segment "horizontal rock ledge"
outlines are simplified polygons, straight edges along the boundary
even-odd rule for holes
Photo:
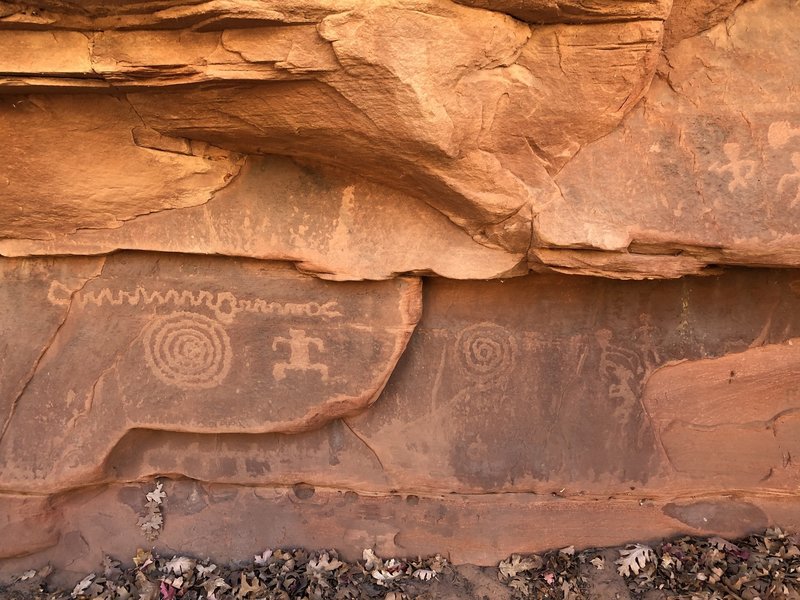
[[[150,485],[132,484],[85,490],[37,504],[30,498],[0,496],[0,503],[11,517],[0,526],[4,541],[0,578],[49,563],[65,576],[78,579],[97,568],[105,555],[128,561],[144,543],[162,553],[176,552],[225,561],[257,555],[269,547],[335,548],[347,559],[359,559],[364,548],[372,548],[380,557],[442,554],[457,564],[495,565],[512,553],[527,553],[573,545],[578,549],[623,544],[632,539],[646,541],[683,534],[737,536],[761,530],[776,522],[789,529],[800,525],[797,497],[761,497],[757,496],[686,498],[668,502],[621,498],[567,499],[520,494],[429,497],[416,495],[364,496],[351,492],[309,488],[255,488],[205,484],[186,480],[165,482],[164,529],[157,542],[147,543],[137,525]]]

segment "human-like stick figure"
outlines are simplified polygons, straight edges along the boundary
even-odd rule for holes
[[[279,346],[288,345],[290,352],[289,361],[276,363],[273,368],[273,377],[277,382],[285,379],[287,371],[319,371],[323,382],[328,381],[328,367],[321,363],[312,363],[310,357],[310,346],[315,346],[319,352],[324,350],[324,344],[322,339],[307,337],[305,330],[289,329],[289,338],[283,337],[278,337],[273,340],[272,350],[277,351]]]
[[[749,181],[755,176],[757,165],[757,161],[740,158],[741,152],[741,146],[737,143],[728,143],[723,146],[723,150],[729,162],[725,166],[716,161],[708,170],[720,175],[729,174],[733,178],[728,185],[729,191],[734,191],[740,187],[748,187]]]
[[[784,192],[789,186],[794,185],[796,189],[796,193],[794,198],[789,205],[793,207],[800,202],[800,153],[796,152],[791,155],[791,161],[795,169],[794,173],[783,175],[779,181],[777,188],[778,194],[783,194]]]

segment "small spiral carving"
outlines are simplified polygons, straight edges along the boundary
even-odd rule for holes
[[[207,389],[220,385],[230,371],[232,350],[228,334],[218,322],[198,313],[188,312],[176,312],[153,321],[144,331],[145,358],[148,365],[156,376],[164,383],[183,389]]]
[[[458,348],[462,367],[468,376],[481,382],[493,381],[500,377],[507,375],[514,366],[516,361],[517,345],[516,340],[512,333],[503,327],[492,323],[482,323],[465,328],[458,337]]]

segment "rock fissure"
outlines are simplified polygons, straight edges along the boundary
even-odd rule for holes
[[[74,296],[92,281],[102,276],[105,265],[105,259],[101,259],[98,273],[88,278],[77,288],[71,292],[63,318],[59,321],[54,329],[52,334],[35,360],[19,391],[12,400],[9,413],[4,420],[2,429],[0,429],[0,443],[7,431],[14,417],[18,405],[39,370],[39,366],[55,342],[68,319],[72,310]]]

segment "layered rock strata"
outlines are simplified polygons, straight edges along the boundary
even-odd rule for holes
[[[172,533],[164,541],[216,556],[251,551],[253,543],[334,545],[355,556],[361,544],[404,555],[446,550],[459,560],[488,563],[512,551],[541,549],[568,539],[588,545],[618,543],[626,538],[690,532],[738,533],[776,521],[788,526],[797,522],[796,482],[797,350],[800,346],[800,280],[792,271],[732,271],[718,276],[671,281],[627,282],[561,275],[537,275],[501,282],[426,281],[423,315],[395,368],[396,361],[419,317],[419,282],[400,279],[379,283],[324,283],[262,262],[131,254],[99,259],[5,259],[5,305],[29,298],[29,310],[9,315],[3,325],[10,341],[40,328],[39,342],[19,343],[6,371],[4,398],[12,398],[3,439],[2,501],[8,505],[5,556],[31,555],[7,563],[18,567],[46,559],[60,565],[66,555],[87,565],[98,559],[98,541],[72,548],[71,536],[85,536],[92,511],[120,516],[143,508],[145,482],[168,475]],[[518,531],[484,544],[438,537],[439,520],[471,532],[476,519],[512,523],[520,515],[553,521],[552,535],[523,543]],[[218,510],[243,511],[232,532],[259,531],[230,540],[212,523]],[[134,519],[114,535],[113,549],[123,555],[142,543]],[[248,523],[250,511],[282,515],[280,537],[267,523]],[[199,527],[227,540],[215,550],[188,537]],[[21,539],[8,533],[26,528],[36,535]],[[226,280],[210,275],[225,266]],[[92,526],[89,535],[100,535],[103,525]],[[604,524],[588,526],[600,514]]]
[[[565,546],[609,545],[679,533],[737,535],[775,523],[800,528],[796,462],[800,375],[800,289],[797,205],[800,201],[800,9],[793,0],[709,1],[431,0],[42,1],[0,3],[0,440],[0,578],[49,562],[68,575],[95,569],[105,552],[127,559],[147,541],[138,523],[154,479],[165,483],[164,520],[156,546],[230,561],[275,546],[336,546],[349,558],[370,547],[385,555],[448,554],[453,561],[489,564],[509,554]]]

